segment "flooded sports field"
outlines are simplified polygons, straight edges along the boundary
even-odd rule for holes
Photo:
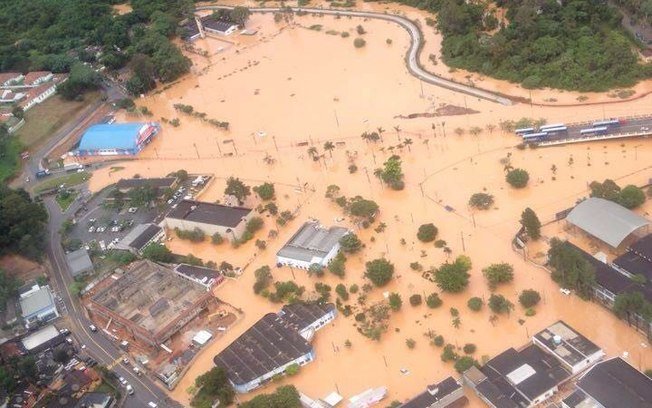
[[[276,23],[272,15],[253,14],[247,28],[257,34],[197,40],[187,52],[194,62],[191,75],[136,102],[154,114],[150,117],[123,114],[118,121],[153,120],[164,122],[161,134],[135,160],[122,163],[123,171],[98,170],[90,182],[93,191],[132,175],[159,177],[180,169],[199,174],[214,174],[215,180],[199,199],[206,201],[222,200],[226,177],[235,176],[252,186],[267,182],[275,183],[278,209],[296,211],[295,219],[281,227],[267,215],[264,228],[256,237],[268,241],[266,250],[257,249],[253,240],[233,250],[230,245],[195,244],[175,238],[166,244],[176,253],[194,255],[206,261],[226,262],[246,268],[242,275],[214,289],[217,297],[245,311],[241,321],[203,351],[171,394],[180,402],[189,402],[187,390],[197,376],[213,367],[212,357],[266,313],[282,307],[252,292],[255,268],[270,265],[275,281],[293,280],[311,291],[316,282],[363,286],[365,262],[383,256],[396,266],[391,284],[367,293],[367,306],[383,300],[383,292],[398,292],[404,301],[401,311],[391,313],[386,331],[378,342],[360,335],[353,316],[340,316],[315,337],[316,362],[303,367],[298,375],[272,385],[290,382],[312,397],[322,397],[335,390],[347,398],[372,387],[388,386],[388,400],[405,400],[451,374],[459,378],[451,363],[441,362],[441,348],[431,345],[426,333],[433,331],[455,347],[476,344],[475,358],[492,357],[507,348],[523,346],[533,334],[561,318],[604,349],[610,357],[628,352],[630,363],[641,369],[652,368],[652,354],[644,338],[599,305],[561,294],[546,272],[512,250],[511,244],[522,210],[530,206],[544,223],[588,194],[588,182],[610,178],[621,184],[645,185],[652,176],[652,141],[643,139],[520,150],[518,138],[500,129],[499,121],[544,117],[550,124],[651,113],[652,96],[622,103],[570,107],[547,107],[525,104],[504,106],[423,83],[409,74],[403,60],[410,40],[406,32],[394,23],[359,18],[302,16]],[[308,218],[316,218],[327,226],[338,224],[353,229],[366,245],[362,251],[348,257],[344,279],[327,272],[323,278],[308,277],[305,271],[275,268],[275,253]],[[439,294],[444,304],[436,309],[408,304],[410,295],[439,292],[437,286],[409,267],[416,261],[427,270],[463,254],[472,259],[470,286],[460,294]],[[473,295],[487,300],[491,293],[480,270],[497,261],[514,265],[515,281],[496,290],[516,305],[512,313],[493,319],[487,307],[475,313],[465,305]],[[346,197],[359,195],[377,202],[381,212],[369,229],[359,229],[339,206],[324,197],[327,186],[335,184]],[[394,153],[401,157],[406,189],[393,192],[373,174]],[[423,223],[434,223],[449,252],[417,240],[416,231]],[[517,299],[521,290],[533,288],[543,295],[535,315],[527,318]],[[531,179],[526,189],[514,190],[504,180],[507,165],[528,170]],[[469,209],[469,196],[482,191],[493,195],[496,203],[487,211]],[[552,97],[571,104],[579,94],[536,91],[534,101]],[[484,78],[482,87],[525,93],[516,86]],[[391,6],[387,10],[399,12],[425,24],[425,15],[410,9]],[[426,55],[437,52],[438,36],[426,29]],[[189,115],[174,109],[175,104],[189,105],[204,115]],[[363,132],[379,132],[381,140],[373,144],[360,138]],[[432,66],[426,68],[453,76],[441,62]],[[450,308],[459,309],[460,325],[454,326]],[[605,95],[590,95],[592,101],[613,101]],[[367,45],[357,49],[352,42],[362,36]],[[472,407],[483,405],[468,391]],[[651,83],[642,83],[635,89],[643,94]],[[251,196],[246,205],[256,207],[260,200]],[[346,304],[356,306],[358,295],[352,295]],[[334,150],[324,150],[326,141],[334,143]],[[229,122],[228,130],[217,126],[216,122]],[[278,230],[278,237],[268,238],[271,229]],[[415,340],[415,348],[405,346],[408,339]]]

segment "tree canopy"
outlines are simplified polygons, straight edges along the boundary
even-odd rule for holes
[[[378,204],[374,201],[365,199],[359,196],[355,196],[357,197],[352,198],[349,206],[349,212],[353,215],[358,217],[365,218],[370,221],[374,218],[375,214],[378,212],[379,208]]]
[[[494,203],[494,199],[492,195],[485,193],[475,193],[470,197],[468,205],[478,209],[485,210],[489,209]]]
[[[390,262],[384,258],[380,258],[366,263],[366,271],[365,276],[376,286],[383,286],[387,284],[392,278],[394,271],[394,265]]]
[[[446,263],[442,265],[435,271],[434,278],[438,286],[442,291],[454,293],[461,292],[468,284],[469,278],[470,276],[468,272],[472,266],[470,258],[460,254],[453,263]]]
[[[0,255],[15,253],[33,259],[41,259],[45,245],[45,238],[46,224],[48,217],[43,205],[33,202],[26,190],[14,190],[4,185],[0,185]]]
[[[293,385],[285,385],[277,388],[275,392],[271,394],[262,394],[255,397],[249,401],[240,404],[240,408],[300,408],[301,406],[299,393]]]
[[[191,405],[195,407],[210,407],[217,400],[222,405],[228,405],[232,403],[234,398],[235,392],[230,384],[225,370],[220,367],[213,367],[211,370],[201,375],[195,379],[195,387],[200,389],[192,398]]]
[[[270,200],[274,199],[275,195],[275,191],[274,184],[266,182],[258,186],[253,187],[253,191],[263,200]]]
[[[621,189],[619,185],[610,179],[606,179],[603,183],[596,181],[591,182],[589,186],[591,190],[591,196],[594,197],[601,198],[615,202],[626,208],[631,209],[638,207],[644,203],[646,199],[644,191],[635,185],[628,185]]]
[[[340,238],[339,243],[341,250],[346,253],[355,253],[359,251],[363,246],[362,242],[355,233],[351,232]]]
[[[578,250],[571,246],[568,242],[559,240],[558,238],[552,238],[550,242],[550,247],[548,251],[548,264],[553,269],[551,278],[564,287],[574,289],[581,297],[586,298],[590,297],[595,280],[595,272],[593,267],[582,255]]]
[[[437,236],[438,230],[436,226],[432,223],[428,223],[426,224],[422,224],[419,228],[417,232],[417,237],[420,241],[425,242],[430,242],[434,241]]]
[[[493,264],[483,269],[483,273],[488,282],[490,289],[494,290],[499,284],[507,283],[512,281],[514,276],[513,273],[513,266],[507,263],[500,263],[496,264]]]
[[[142,252],[142,256],[146,259],[156,262],[161,262],[166,263],[173,262],[174,256],[168,248],[161,244],[155,243],[151,243],[144,248]]]
[[[534,240],[540,239],[541,233],[541,224],[536,214],[532,209],[528,207],[522,212],[521,217],[520,223],[524,228],[527,235]]]
[[[249,195],[251,195],[251,191],[250,187],[244,184],[239,178],[229,177],[227,180],[226,187],[224,193],[227,195],[232,195],[237,198],[240,205],[244,204],[244,202]]]
[[[520,168],[516,168],[508,171],[506,175],[506,180],[512,187],[517,188],[524,188],[527,184],[529,180],[529,176],[528,172]]]

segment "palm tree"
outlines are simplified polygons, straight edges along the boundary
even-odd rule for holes
[[[486,128],[490,133],[491,135],[494,130],[495,130],[496,126],[492,124],[488,124],[487,123]]]
[[[477,126],[473,126],[469,131],[470,134],[474,136],[478,136],[482,131],[482,128],[481,128]]]
[[[326,142],[325,142],[323,147],[326,152],[327,150],[330,154],[331,159],[332,157],[332,150],[336,149],[335,148],[334,142],[328,141]]]
[[[309,148],[307,152],[311,158],[315,161],[317,160],[317,158],[318,152],[316,147],[313,146]]]
[[[378,133],[380,137],[381,143],[382,141],[382,135],[385,131],[382,127],[378,127],[377,130]]]
[[[404,141],[404,144],[408,149],[410,153],[411,151],[410,145],[413,144],[412,139],[410,138],[406,138]]]
[[[375,177],[377,177],[380,181],[382,186],[383,182],[382,176],[383,174],[383,169],[381,168],[376,168],[373,173]]]
[[[429,139],[425,139],[424,141],[423,139],[423,142],[426,146],[429,151]]]
[[[398,140],[401,141],[400,134],[400,132],[401,130],[399,125],[395,125],[397,126],[394,126],[394,130],[396,131]]]
[[[361,134],[361,138],[367,142],[369,141],[369,133],[365,131]]]

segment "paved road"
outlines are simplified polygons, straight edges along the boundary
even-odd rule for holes
[[[412,75],[428,83],[448,89],[491,101],[505,105],[513,105],[512,101],[504,96],[494,92],[466,85],[440,77],[425,70],[420,64],[418,59],[423,43],[423,39],[422,34],[418,26],[410,20],[402,16],[372,12],[347,10],[312,8],[288,7],[284,8],[270,7],[264,7],[262,8],[250,8],[250,12],[266,13],[280,12],[286,10],[291,10],[294,12],[299,12],[318,13],[330,15],[337,15],[377,19],[394,22],[404,28],[409,34],[411,39],[410,47],[406,56],[406,64],[409,71]],[[232,9],[234,7],[228,6],[203,6],[196,9],[198,10]]]
[[[86,318],[83,308],[78,299],[69,293],[68,286],[73,282],[65,260],[65,255],[61,245],[61,239],[58,232],[61,224],[69,214],[75,213],[80,204],[79,200],[71,206],[66,214],[62,214],[52,196],[44,198],[44,203],[49,214],[49,239],[47,254],[51,263],[53,279],[73,325],[70,329],[81,343],[86,345],[86,352],[103,365],[108,366],[121,359],[124,353],[110,340],[104,335],[99,332],[93,332],[89,329],[90,321]],[[129,366],[125,366],[121,361],[112,369],[120,376],[124,377],[133,387],[135,391],[134,395],[126,398],[125,407],[132,408],[146,407],[148,402],[152,401],[157,403],[159,407],[181,407],[181,405],[169,399],[164,391],[154,384],[154,380],[144,376],[136,376]]]

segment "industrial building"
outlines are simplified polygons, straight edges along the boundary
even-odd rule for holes
[[[464,395],[464,391],[462,385],[452,377],[448,377],[441,382],[427,386],[426,390],[403,404],[399,405],[399,408],[445,408],[454,406],[459,407],[466,405],[468,401]]]
[[[650,223],[647,219],[616,203],[601,198],[591,197],[581,202],[577,205],[568,213],[566,220],[570,225],[606,244],[611,248],[615,249],[627,244],[646,234]]]
[[[590,407],[613,408],[648,408],[652,406],[652,379],[634,368],[619,356],[597,364],[579,378],[576,384],[576,391],[561,402],[562,408],[586,408]]]
[[[348,229],[341,227],[336,227],[326,228],[315,221],[309,221],[304,224],[277,253],[276,260],[278,265],[285,265],[308,270],[311,264],[318,264],[322,266],[327,266],[330,261],[336,256],[340,248],[339,240],[345,235],[349,233]]]
[[[20,294],[19,301],[26,329],[50,321],[59,317],[59,313],[57,309],[55,299],[48,285],[42,286],[35,284],[28,289]]]
[[[91,273],[95,270],[92,262],[88,254],[88,252],[85,248],[81,248],[77,250],[66,254],[66,260],[70,271],[73,278],[87,274]]]
[[[546,401],[559,391],[559,387],[571,377],[586,369],[604,356],[603,351],[586,338],[561,321],[559,321],[533,336],[532,343],[519,350],[510,348],[490,360],[481,367],[472,367],[463,373],[463,379],[490,408],[526,408],[533,407]]]
[[[121,240],[116,244],[115,248],[118,249],[129,251],[135,254],[141,254],[144,248],[153,243],[159,242],[165,238],[165,230],[161,227],[155,224],[148,223],[146,224],[140,224],[135,227]]]
[[[212,303],[217,300],[201,286],[180,277],[172,270],[150,261],[144,260],[132,264],[122,276],[107,277],[108,284],[91,297],[89,308],[92,314],[97,315],[123,328],[136,340],[154,347],[165,342]]]
[[[334,316],[335,305],[302,304],[279,314],[269,313],[264,316],[235,340],[214,358],[214,363],[225,370],[230,382],[236,391],[240,393],[246,393],[268,383],[278,376],[283,374],[288,367],[295,365],[302,366],[314,360],[315,356],[313,347],[304,336],[314,326],[315,321],[323,321],[325,315],[330,316],[325,320],[330,321]],[[298,330],[303,329],[303,336]]]
[[[160,130],[160,126],[156,123],[153,122],[149,123],[143,123],[99,124],[89,127],[83,135],[78,148],[71,153],[76,156],[96,156],[135,155],[143,149]]]
[[[166,227],[170,229],[193,230],[197,228],[201,230],[209,236],[218,233],[223,237],[231,241],[235,241],[239,239],[245,231],[247,222],[253,217],[254,212],[250,208],[237,207],[233,207],[212,203],[189,200],[183,200],[171,211],[167,215],[164,221]]]

